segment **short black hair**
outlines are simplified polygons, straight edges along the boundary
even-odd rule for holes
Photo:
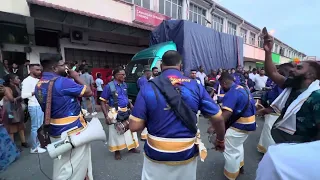
[[[101,73],[97,73],[97,77],[100,78],[101,77]]]
[[[195,71],[197,72],[197,70],[193,69],[191,69],[190,72]]]
[[[165,53],[164,54],[162,58],[162,61],[163,65],[168,66],[176,66],[181,64],[182,62],[182,57],[178,52],[173,50],[170,50]]]
[[[144,73],[148,72],[152,72],[151,71],[150,69],[146,69],[145,68]]]
[[[56,65],[61,59],[62,61],[62,56],[59,54],[44,53],[40,55],[40,59],[41,65],[45,68],[51,68],[51,66]]]
[[[234,77],[230,74],[227,72],[223,72],[220,77],[219,80],[220,81],[234,81]]]
[[[39,64],[30,64],[29,66],[30,68],[36,66],[42,66]]]
[[[252,71],[257,71],[257,69],[255,68],[253,68]]]
[[[320,80],[320,64],[318,62],[314,61],[306,61],[304,62],[308,63],[311,68],[312,68],[313,72],[314,74],[315,72],[316,78],[316,79]]]
[[[235,70],[235,68],[230,69],[233,70]]]
[[[85,72],[89,72],[89,67],[88,66],[84,66],[83,71]]]
[[[124,71],[124,69],[120,68],[115,68],[113,71],[112,75],[114,76],[121,71]]]
[[[158,67],[154,67],[153,66],[152,71],[156,69],[158,69]]]

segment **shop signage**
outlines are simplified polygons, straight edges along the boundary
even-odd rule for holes
[[[171,18],[169,17],[159,13],[154,12],[144,8],[138,6],[134,6],[134,22],[139,23],[145,24],[153,26],[158,26],[163,20],[167,20]]]

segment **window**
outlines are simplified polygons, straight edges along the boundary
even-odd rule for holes
[[[236,24],[229,22],[228,23],[228,29],[227,33],[232,35],[236,35],[237,30],[235,29],[237,28]]]
[[[189,21],[193,21],[192,22],[200,24],[205,26],[206,24],[206,10],[193,4],[190,4],[189,11]]]
[[[214,14],[213,20],[213,24],[214,22],[213,27],[214,29],[219,32],[223,32],[223,18],[219,16],[215,15]]]
[[[256,38],[256,34],[255,34],[251,32],[250,31],[249,44],[254,45],[255,45]]]
[[[150,69],[150,66],[153,60],[153,58],[149,59],[144,59],[132,61],[127,65],[125,70],[126,72],[126,81],[129,82],[137,82],[137,81],[143,74],[143,70],[146,69]]]
[[[159,11],[160,13],[170,17],[173,19],[181,19],[182,17],[182,0],[159,0]]]
[[[263,44],[264,40],[263,42],[263,37],[258,37],[258,46],[261,48],[263,48]],[[274,46],[273,47],[274,49]]]
[[[123,0],[125,1],[139,6],[149,9],[151,9],[150,2],[150,0]]]
[[[278,53],[278,44],[275,44],[275,47],[274,52],[277,53]]]
[[[240,30],[240,35],[243,39],[245,44],[247,41],[247,30],[242,28]]]

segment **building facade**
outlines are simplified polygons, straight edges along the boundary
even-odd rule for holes
[[[66,61],[79,61],[86,60],[88,64],[94,67],[102,67],[107,65],[113,67],[119,65],[127,64],[135,53],[143,49],[148,47],[149,39],[149,33],[164,20],[169,19],[182,19],[191,21],[216,30],[220,32],[239,36],[243,38],[244,42],[244,50],[245,68],[248,69],[262,65],[264,60],[264,52],[262,48],[263,42],[261,36],[261,30],[235,14],[211,0],[90,0],[92,1],[78,0],[12,0],[2,2],[0,9],[0,26],[1,58],[20,62],[24,58],[29,60],[33,63],[39,62],[42,53],[61,53],[63,57]],[[275,44],[273,50],[273,57],[274,63],[278,64],[293,61],[291,60],[297,58],[302,59],[307,56],[275,38]]]

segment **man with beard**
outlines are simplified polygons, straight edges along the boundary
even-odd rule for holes
[[[229,180],[235,180],[239,174],[244,172],[244,150],[243,145],[248,137],[248,133],[256,130],[256,126],[255,115],[256,111],[255,106],[255,102],[247,88],[239,85],[235,84],[233,76],[231,74],[224,72],[219,79],[221,87],[226,93],[222,100],[222,104],[221,106],[223,119],[225,119],[226,123],[225,147],[224,156],[225,159],[224,174]]]
[[[87,127],[87,123],[81,113],[81,108],[77,100],[78,97],[88,97],[92,96],[92,91],[80,77],[76,71],[68,70],[69,78],[64,77],[67,75],[64,61],[62,59],[61,55],[53,54],[46,54],[41,57],[41,63],[43,67],[43,72],[42,77],[37,84],[35,88],[35,95],[41,107],[43,112],[46,112],[46,108],[49,86],[50,82],[53,83],[52,92],[51,110],[50,123],[49,127],[45,126],[43,127],[49,131],[51,142],[61,141],[60,137],[62,133],[73,128],[71,134],[80,132]],[[53,180],[64,180],[68,179],[73,180],[82,180],[87,177],[91,180],[93,179],[92,173],[91,150],[90,144],[86,144],[79,147],[74,147],[72,150],[65,153],[60,157],[53,160]]]
[[[131,103],[128,98],[127,91],[127,86],[125,82],[125,70],[118,68],[113,71],[114,80],[110,82],[105,86],[101,95],[100,100],[102,101],[101,105],[102,111],[106,119],[106,122],[109,126],[109,139],[108,143],[109,147],[109,151],[115,153],[115,159],[120,161],[121,157],[120,150],[128,149],[130,153],[137,153],[141,152],[137,149],[139,146],[137,135],[137,132],[133,133],[128,129],[130,110],[134,107]],[[121,128],[117,128],[121,126]]]
[[[273,102],[271,106],[277,113],[281,113],[272,130],[272,136],[276,143],[287,143],[291,142],[298,143],[320,140],[320,88],[319,84],[320,72],[320,65],[314,61],[305,61],[299,64],[289,72],[289,77],[287,78],[279,73],[272,61],[272,55],[273,39],[267,32],[264,27],[264,48],[266,57],[265,61],[265,65],[267,73],[274,82],[280,87],[285,89],[279,97]]]
[[[46,152],[46,150],[40,147],[40,144],[37,138],[37,131],[41,126],[43,122],[44,118],[44,114],[39,103],[36,98],[35,95],[34,91],[37,84],[41,75],[41,65],[39,64],[31,64],[29,65],[30,75],[22,81],[22,86],[21,97],[24,99],[28,99],[28,111],[30,115],[31,123],[31,130],[30,137],[32,144],[31,148],[30,153],[42,153]]]
[[[153,67],[152,70],[152,78],[151,76],[150,80],[156,77],[157,77],[159,72],[158,73],[158,68],[157,67]]]
[[[279,118],[279,115],[273,111],[272,107],[267,107],[265,108],[257,111],[256,115],[263,116],[264,116],[264,123],[257,149],[260,153],[266,153],[268,149],[268,147],[274,144],[276,144],[275,143],[272,137],[271,132],[272,127],[277,119]],[[275,99],[282,93],[283,89],[282,89],[276,84],[271,80],[272,84],[271,82],[272,89],[271,90],[267,92],[266,96],[268,101],[268,104],[272,104]],[[278,69],[278,72],[282,75],[286,77],[288,77],[290,69],[294,67],[292,63],[284,63],[286,64],[281,64]]]

